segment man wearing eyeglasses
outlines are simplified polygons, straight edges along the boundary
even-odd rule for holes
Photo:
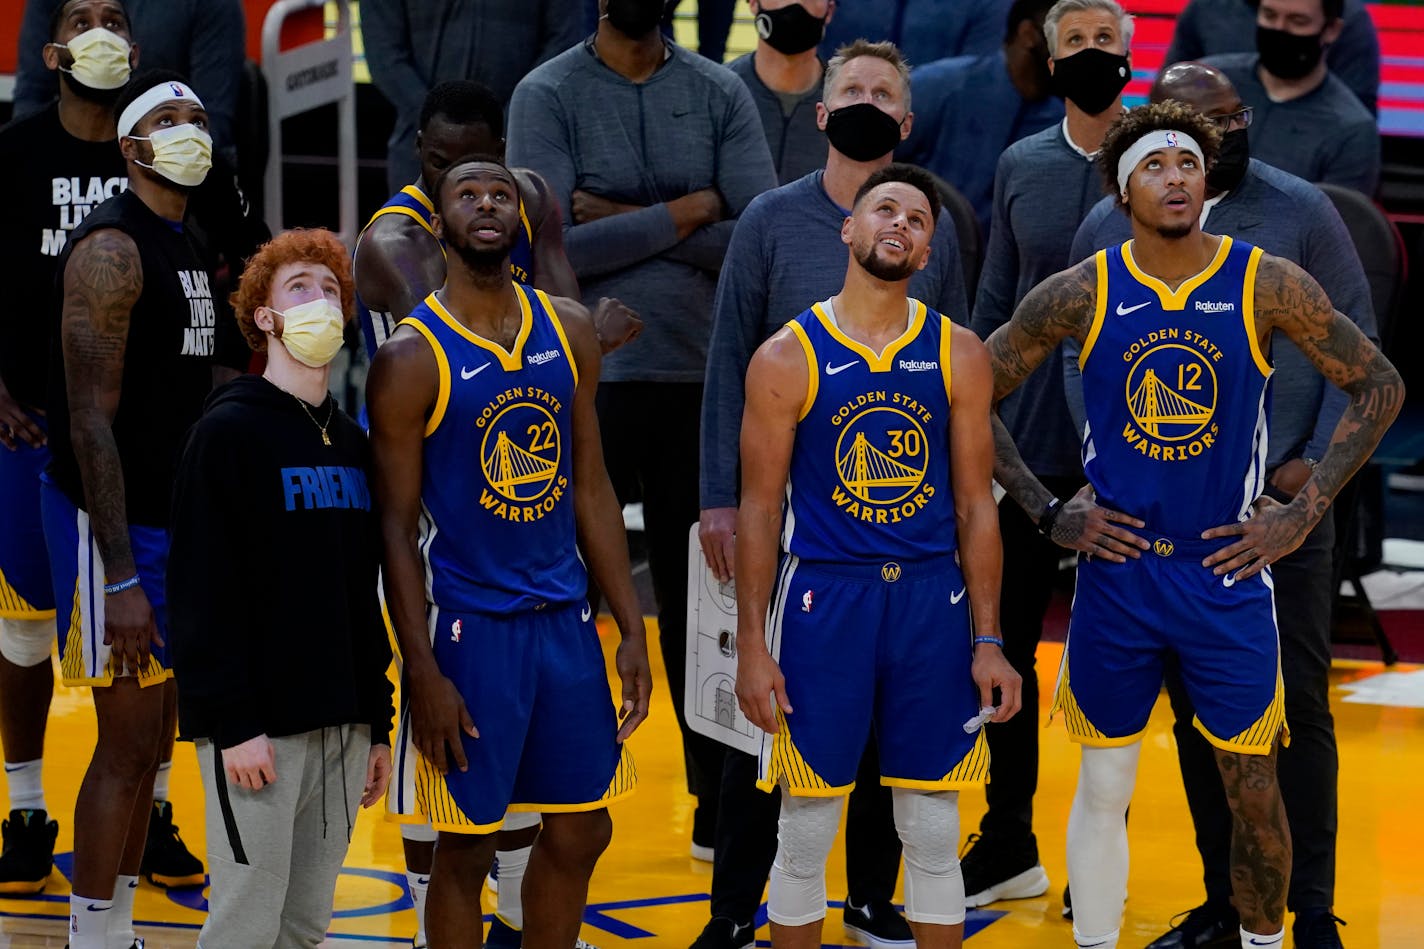
[[[1294,936],[1296,946],[1340,947],[1333,911],[1338,757],[1328,700],[1332,559],[1335,531],[1329,512],[1296,551],[1272,565],[1276,594],[1281,663],[1291,741],[1279,758],[1280,783],[1294,842],[1294,863],[1287,907],[1296,914]],[[1246,134],[1253,117],[1224,73],[1204,64],[1187,62],[1165,68],[1151,91],[1152,103],[1174,98],[1193,106],[1217,123],[1223,134],[1220,159],[1208,173],[1202,223],[1214,232],[1243,240],[1300,265],[1322,286],[1334,306],[1378,342],[1368,283],[1346,227],[1329,199],[1311,184],[1250,156]],[[1203,864],[1207,899],[1148,949],[1236,945],[1238,921],[1228,876],[1231,818],[1210,745],[1192,724],[1194,713],[1178,674],[1169,668],[1166,682],[1176,718],[1174,729],[1185,788]],[[1272,341],[1273,376],[1267,494],[1276,500],[1293,498],[1325,451],[1348,397],[1325,381],[1294,345],[1278,333]],[[1071,258],[1076,261],[1131,237],[1131,225],[1110,196],[1091,209],[1075,236]],[[1082,431],[1084,414],[1077,344],[1065,350],[1065,387],[1076,426]]]

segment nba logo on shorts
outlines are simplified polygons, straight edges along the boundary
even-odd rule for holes
[[[808,613],[812,611],[813,591],[808,589],[804,594],[802,600],[802,611]]]
[[[457,619],[452,623],[451,630],[451,641],[458,643],[461,641],[462,631],[462,620]]]
[[[1178,138],[1175,132],[1169,131],[1165,133],[1166,145],[1170,147],[1178,147]]]

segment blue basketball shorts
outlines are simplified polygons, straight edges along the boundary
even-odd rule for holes
[[[1155,538],[1153,549],[1124,564],[1080,557],[1070,627],[1055,694],[1054,712],[1062,712],[1071,738],[1089,746],[1122,746],[1140,739],[1163,683],[1163,661],[1169,652],[1177,656],[1185,686],[1196,711],[1195,725],[1216,748],[1246,754],[1269,754],[1279,739],[1287,739],[1272,580],[1269,570],[1237,582],[1233,574],[1217,577],[1200,562],[1221,543]]]
[[[14,451],[0,447],[0,502],[5,508],[4,524],[0,529],[0,619],[44,619],[55,615],[55,603],[40,507],[40,476],[50,457],[48,447],[33,448],[19,441]]]
[[[42,515],[49,556],[55,602],[62,605],[56,616],[62,680],[66,686],[109,686],[116,675],[109,645],[105,645],[104,592],[106,573],[87,512],[78,509],[62,491],[42,475],[40,492]],[[160,637],[167,642],[165,579],[169,547],[169,531],[160,527],[129,525],[129,538],[141,586],[153,610]],[[172,677],[166,646],[151,645],[149,665],[137,676],[141,687],[156,684]]]
[[[763,735],[758,786],[767,791],[778,785],[795,796],[837,796],[850,791],[872,726],[879,740],[881,784],[929,791],[954,790],[985,781],[990,753],[981,729],[966,735],[962,725],[978,713],[978,693],[971,676],[972,638],[965,579],[952,556],[927,562],[862,565],[804,561],[783,555],[769,611],[768,639],[781,667],[792,714],[778,713],[780,733]]]
[[[598,810],[633,793],[637,777],[630,752],[616,741],[618,724],[597,629],[585,604],[538,609],[506,616],[456,612],[430,607],[429,622],[437,665],[459,690],[480,737],[461,736],[469,770],[462,772],[453,767],[443,776],[415,750],[410,731],[410,714],[404,686],[395,766],[387,808],[392,818],[402,822],[429,822],[436,830],[472,834],[492,833],[502,825],[506,812],[562,813]]]

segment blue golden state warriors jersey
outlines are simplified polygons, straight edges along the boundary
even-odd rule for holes
[[[412,184],[404,187],[373,214],[366,228],[384,215],[396,214],[412,218],[425,230],[434,236],[432,221],[434,213],[433,203],[418,185]],[[373,357],[377,349],[390,335],[399,321],[389,312],[372,310],[361,301],[358,294],[357,306],[368,358]],[[520,211],[521,228],[510,253],[511,273],[516,282],[527,284],[532,282],[533,264],[532,229],[521,200]],[[444,243],[440,242],[441,249],[444,254]]]
[[[911,298],[907,331],[880,354],[845,335],[835,323],[829,302],[817,304],[788,323],[806,353],[810,383],[795,436],[785,508],[782,548],[803,560],[868,563],[896,560],[913,561],[950,554],[956,549],[956,522],[950,482],[949,435],[951,321]]]
[[[579,374],[561,324],[546,294],[515,283],[524,319],[510,352],[466,329],[432,294],[400,324],[415,327],[432,346],[439,370],[439,393],[424,435],[420,548],[425,560],[428,601],[445,610],[499,614],[582,600],[588,580],[577,551],[572,476],[572,412]]]
[[[1262,250],[1224,236],[1211,265],[1173,291],[1161,281],[1142,272],[1132,258],[1132,241],[1097,253],[1097,311],[1080,358],[1087,418],[1083,450],[1084,470],[1102,505],[1142,518],[1150,531],[1195,541],[1204,529],[1241,520],[1264,488],[1271,366],[1257,341],[1252,294]]]

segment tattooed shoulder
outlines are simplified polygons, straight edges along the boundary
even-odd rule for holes
[[[1288,331],[1292,328],[1300,328],[1313,324],[1323,326],[1329,322],[1333,309],[1331,302],[1317,282],[1299,266],[1289,260],[1263,253],[1257,271],[1254,292],[1256,321],[1259,332],[1264,334],[1276,328]]]
[[[1081,262],[1044,280],[1031,290],[1015,311],[1013,321],[1021,331],[1036,337],[1054,337],[1056,341],[1068,336],[1083,337],[1091,322],[1095,307],[1097,290],[1097,272],[1094,257]]]
[[[64,317],[67,322],[73,319],[85,319],[99,332],[122,332],[126,330],[130,311],[141,293],[143,284],[142,264],[136,243],[128,234],[112,229],[103,229],[88,235],[76,245],[67,264],[64,277]]]

